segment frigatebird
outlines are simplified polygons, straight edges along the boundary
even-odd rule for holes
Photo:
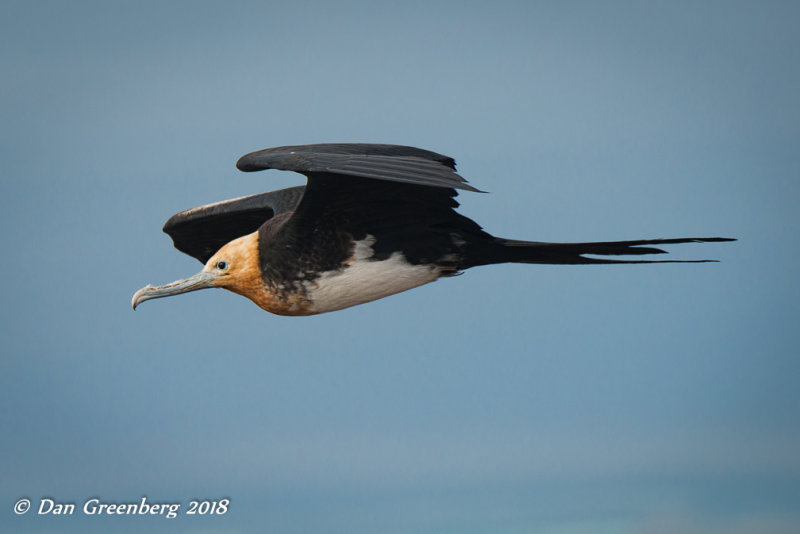
[[[659,239],[608,242],[556,243],[513,240],[491,236],[472,220],[456,212],[456,189],[479,192],[456,173],[454,158],[410,146],[350,143],[285,146],[252,152],[239,159],[236,167],[246,172],[270,169],[289,170],[307,175],[306,185],[205,205],[177,213],[168,220],[162,230],[171,236],[176,248],[206,264],[201,272],[187,279],[156,287],[148,285],[133,294],[133,309],[143,301],[213,287],[225,288],[250,299],[263,309],[276,314],[297,316],[325,313],[372,301],[459,273],[472,267],[500,263],[565,264],[694,263],[714,260],[647,260],[600,258],[594,256],[629,256],[666,253],[653,245],[729,241],[733,239],[716,237]]]

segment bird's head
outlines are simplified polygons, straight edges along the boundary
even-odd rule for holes
[[[197,290],[211,288],[224,288],[249,298],[262,287],[258,257],[258,233],[254,232],[231,241],[218,250],[207,262],[200,272],[188,278],[160,286],[147,286],[137,291],[132,298],[132,305],[134,309],[142,302],[152,299],[166,297]]]

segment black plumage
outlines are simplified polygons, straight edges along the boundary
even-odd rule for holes
[[[201,263],[205,263],[223,245],[238,237],[254,232],[266,221],[280,213],[294,210],[302,197],[305,187],[298,186],[272,192],[258,194],[220,202],[183,211],[170,217],[163,227],[163,231],[172,237],[174,245],[178,250],[198,259]]]
[[[245,255],[257,255],[261,288],[255,287],[250,276],[243,289],[228,279],[224,287],[246,295],[271,312],[293,314],[319,313],[372,300],[476,266],[507,262],[551,264],[657,263],[682,260],[643,260],[624,257],[665,253],[657,245],[731,240],[717,237],[656,239],[608,242],[556,243],[512,240],[492,236],[473,221],[457,212],[456,190],[478,191],[457,174],[453,158],[409,146],[374,144],[320,144],[271,148],[244,155],[236,166],[246,172],[273,169],[295,171],[307,175],[307,185],[202,206],[176,214],[163,226],[177,248],[205,263],[217,257],[219,266],[227,266],[225,247],[252,233],[254,249]],[[139,300],[169,295],[173,284],[164,289],[145,288]],[[386,270],[353,270],[353,266],[384,262]],[[322,288],[320,279],[349,272],[354,273],[337,279]],[[342,300],[315,307],[314,292],[328,300]],[[364,292],[362,300],[347,291]],[[385,277],[401,277],[400,282]],[[594,256],[624,256],[613,258]]]

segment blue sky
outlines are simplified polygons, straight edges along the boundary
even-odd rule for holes
[[[0,7],[2,177],[0,195],[3,236],[0,384],[0,529],[11,532],[244,532],[528,533],[796,532],[800,526],[800,414],[797,258],[800,95],[800,9],[792,2],[405,2],[135,2],[5,2]],[[201,265],[176,251],[159,228],[172,213],[204,203],[304,183],[292,173],[240,174],[233,166],[240,155],[273,145],[347,141],[401,143],[455,156],[461,175],[491,195],[462,194],[462,212],[502,237],[549,241],[580,241],[718,235],[740,238],[735,244],[683,245],[670,249],[675,259],[719,258],[716,264],[621,266],[491,266],[356,308],[310,318],[276,317],[225,291],[199,292],[130,308],[130,297],[139,287],[192,275]],[[17,499],[128,502],[144,497],[159,503],[230,497],[230,513],[220,517],[152,518],[14,515]]]

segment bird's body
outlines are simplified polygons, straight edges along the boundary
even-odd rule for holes
[[[408,262],[400,251],[385,259],[374,259],[375,253],[372,247],[376,240],[373,236],[367,235],[365,239],[353,242],[353,253],[338,268],[318,273],[298,272],[297,276],[286,284],[288,301],[293,301],[293,305],[280,311],[293,315],[317,314],[341,309],[381,298],[431,282],[442,276],[442,269],[434,264],[426,265],[414,265]],[[265,307],[268,311],[279,312]]]
[[[623,260],[586,257],[590,255],[631,255],[664,253],[660,249],[642,245],[730,240],[726,238],[688,238],[589,243],[549,243],[508,240],[491,236],[472,220],[457,213],[456,189],[477,191],[456,174],[454,159],[405,145],[327,144],[281,147],[255,152],[242,157],[236,165],[245,172],[270,168],[298,171],[308,176],[308,185],[202,206],[176,214],[165,224],[164,231],[171,235],[177,248],[207,264],[197,276],[165,286],[144,288],[134,295],[133,303],[207,287],[222,287],[247,297],[267,311],[282,315],[310,315],[338,310],[401,292],[479,265],[508,262],[562,264],[613,263],[660,263],[655,260]]]

